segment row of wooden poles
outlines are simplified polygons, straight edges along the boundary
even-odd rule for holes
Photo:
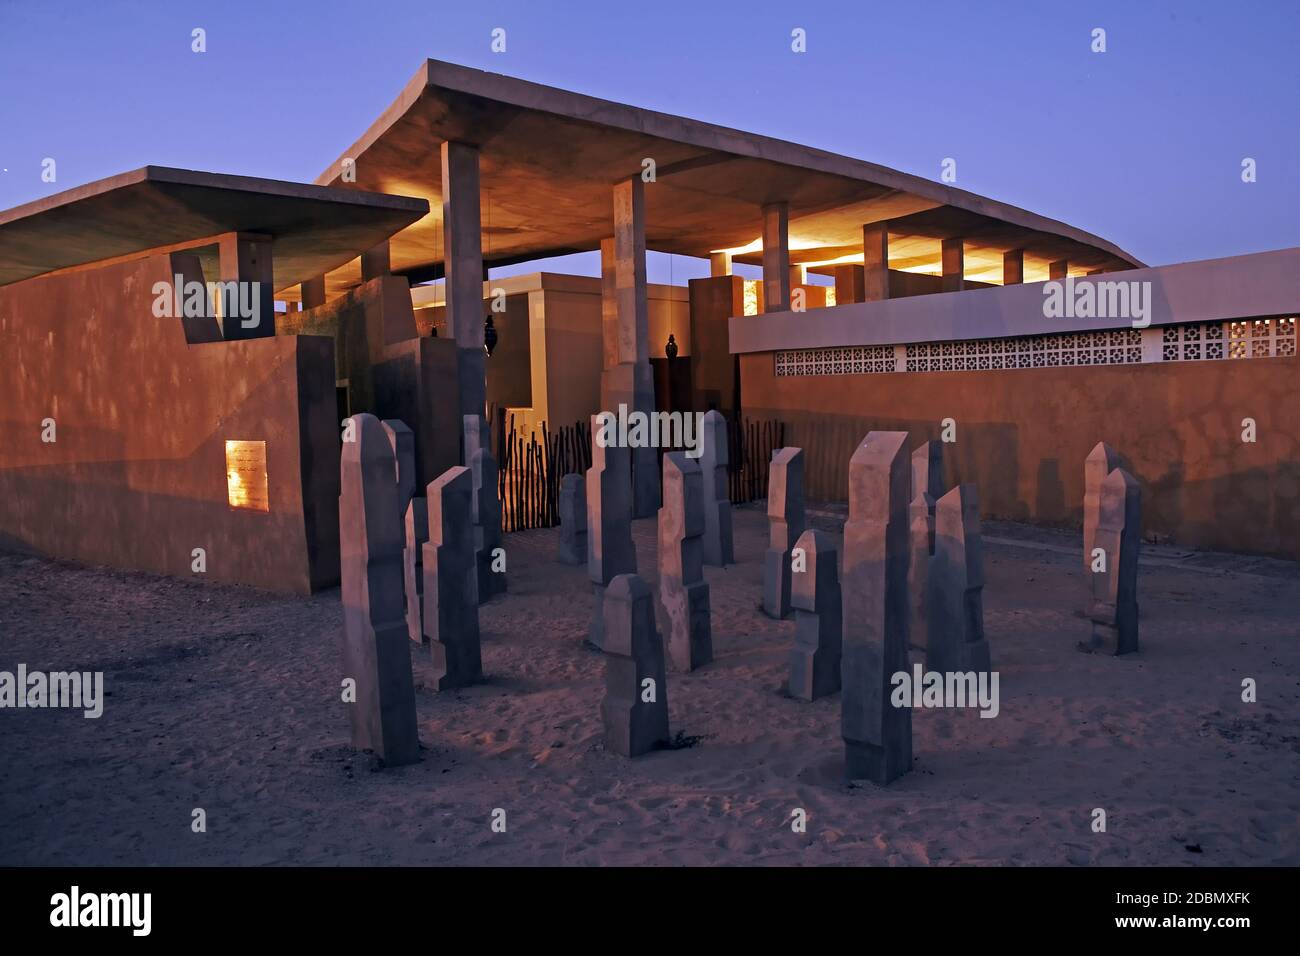
[[[554,527],[559,524],[559,493],[562,476],[572,473],[584,474],[592,462],[590,425],[580,422],[552,431],[545,422],[525,435],[505,409],[493,409],[493,435],[499,469],[499,494],[502,505],[502,528],[505,532]],[[741,504],[767,497],[768,464],[774,451],[784,446],[784,423],[776,420],[753,421],[743,417],[738,423],[728,420],[729,468],[729,496],[732,503]]]

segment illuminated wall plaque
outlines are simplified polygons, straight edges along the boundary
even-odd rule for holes
[[[237,441],[227,440],[225,444],[228,494],[228,502],[231,507],[269,512],[268,483],[266,465],[266,443],[262,441]]]

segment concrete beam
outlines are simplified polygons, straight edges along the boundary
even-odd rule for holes
[[[483,338],[484,320],[479,161],[478,148],[466,144],[448,141],[441,144],[442,178],[446,325],[458,349],[459,407],[455,422],[461,422],[464,415],[484,415],[486,402],[485,357]]]
[[[1003,285],[1009,285],[1022,284],[1024,280],[1024,249],[1016,249],[1005,252],[1003,256]]]
[[[876,301],[889,298],[889,286],[888,225],[885,221],[863,225],[863,251],[864,255],[863,274],[863,297],[853,301]]]
[[[389,247],[389,242],[386,240],[361,254],[362,282],[391,274],[391,267]]]
[[[274,287],[272,241],[270,236],[245,233],[228,233],[219,237],[218,245],[220,282],[225,283],[240,283],[233,292],[227,292],[225,301],[217,303],[224,339],[244,339],[273,336],[275,332],[274,315]]]
[[[964,241],[961,237],[942,239],[942,287],[944,292],[962,291],[964,287]]]
[[[764,312],[787,311],[790,306],[789,213],[788,203],[780,202],[766,205],[762,207],[763,276]]]
[[[730,276],[733,272],[732,254],[725,252],[712,253],[710,257],[710,273],[711,277]]]

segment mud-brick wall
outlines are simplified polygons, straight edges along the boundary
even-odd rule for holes
[[[945,445],[948,483],[977,482],[983,515],[1062,526],[1081,526],[1084,459],[1098,440],[1109,442],[1142,483],[1144,530],[1185,546],[1300,558],[1300,417],[1296,412],[1300,362],[1295,357],[1074,368],[775,377],[772,352],[741,356],[742,402],[746,416],[778,418],[787,423],[787,443],[805,448],[808,496],[839,501],[846,496],[848,460],[856,444],[870,429],[907,430],[915,443],[940,437],[942,419],[955,419],[957,443]],[[1242,442],[1243,420],[1255,419],[1257,442]]]
[[[154,316],[154,283],[172,281],[174,257],[160,256],[33,279],[0,288],[0,361],[5,383],[5,401],[0,404],[0,545],[83,562],[303,593],[338,582],[339,431],[335,422],[333,341],[317,336],[289,336],[230,341],[188,341],[181,319]],[[231,508],[228,500],[225,449],[227,439],[266,442],[268,511]],[[194,575],[192,551],[206,551],[206,573]],[[42,442],[42,420],[54,419],[56,442]]]

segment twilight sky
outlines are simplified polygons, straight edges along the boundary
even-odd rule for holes
[[[1068,223],[1108,239],[1149,264],[1161,264],[1300,245],[1300,4],[1293,0],[1041,2],[708,2],[416,0],[224,0],[220,3],[134,0],[0,0],[0,209],[149,163],[310,182],[387,107],[426,56],[798,142],[938,180],[944,157],[957,159],[958,186]],[[708,273],[704,262],[656,256],[649,273],[654,282]],[[207,53],[191,53],[191,29],[207,30]],[[58,183],[41,182],[43,158],[57,160]],[[807,32],[807,53],[791,52],[791,29]],[[1244,157],[1257,160],[1257,183],[1240,180]],[[505,28],[507,52],[490,52],[490,33]],[[1106,53],[1090,52],[1095,27],[1106,29]],[[575,256],[586,273],[596,259]]]

